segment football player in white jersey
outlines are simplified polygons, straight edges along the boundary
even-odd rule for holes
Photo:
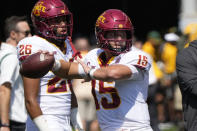
[[[147,103],[146,103],[148,87],[149,75],[149,70],[151,66],[151,60],[147,54],[137,49],[132,47],[133,26],[128,16],[123,12],[119,10],[115,9],[109,9],[99,16],[97,20],[95,30],[98,43],[99,47],[89,52],[86,56],[84,63],[78,59],[79,64],[75,63],[71,63],[65,62],[61,60],[56,60],[53,69],[52,69],[54,73],[62,78],[75,78],[81,76],[81,78],[85,78],[85,81],[92,80],[92,93],[95,99],[98,120],[102,131],[153,131],[150,125],[150,121]]]
[[[148,87],[149,75],[148,73],[151,66],[151,60],[147,54],[137,49],[132,47],[133,26],[128,16],[123,12],[119,10],[115,9],[109,9],[99,16],[96,23],[96,35],[98,42],[99,47],[91,51],[86,55],[84,63],[79,59],[77,60],[80,64],[73,62],[67,62],[60,60],[56,60],[53,68],[53,72],[58,76],[62,78],[84,78],[85,81],[92,80],[92,93],[95,99],[98,120],[102,131],[152,131],[150,124],[150,120],[149,116],[147,103],[146,103]]]
[[[52,72],[48,72],[46,75],[39,79],[34,79],[28,78],[23,76],[24,87],[25,95],[25,101],[27,110],[29,114],[29,117],[27,121],[27,125],[26,130],[29,131],[72,131],[70,124],[71,119],[72,124],[76,130],[83,130],[79,115],[77,108],[76,98],[72,91],[72,85],[70,80],[61,78],[57,76]],[[58,60],[68,61],[71,59],[74,52],[70,38],[72,33],[72,27],[73,23],[72,19],[72,15],[65,4],[60,0],[39,0],[35,5],[32,11],[31,18],[37,35],[31,37],[23,40],[18,44],[17,49],[18,58],[21,62],[30,55],[41,50],[46,50],[50,52],[56,52],[55,57]]]

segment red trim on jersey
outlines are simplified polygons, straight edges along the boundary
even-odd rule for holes
[[[80,52],[78,52],[75,48],[72,42],[72,40],[71,37],[68,37],[69,43],[71,47],[72,48],[73,54],[72,56],[73,57],[73,60],[75,58],[76,59],[77,55],[79,58],[82,58],[82,57],[81,55]],[[74,60],[73,61],[74,61]]]
[[[73,53],[74,55],[77,51],[72,43],[72,41],[71,37],[67,37],[69,41],[69,43],[73,51]]]
[[[100,108],[96,95],[96,90],[95,92],[96,84],[96,80],[92,80],[91,85],[92,83],[92,94],[95,102],[96,110],[99,110]]]
[[[136,66],[138,68],[142,69],[143,70],[147,69],[146,68],[142,66],[138,65],[133,65]]]
[[[65,82],[65,80],[60,78],[61,77],[56,76],[55,77],[48,81],[47,86],[48,84],[48,93],[54,93],[63,92],[67,92],[66,80]],[[60,82],[60,84],[57,88],[56,86],[57,82]]]
[[[21,62],[26,59],[29,55],[25,55],[27,56],[21,56],[19,59]]]
[[[98,64],[102,67],[103,66],[108,66],[108,64],[106,63],[108,63],[110,59],[104,61],[103,58],[104,56],[106,59],[105,52],[102,52],[99,56],[98,58],[100,62],[100,64]]]

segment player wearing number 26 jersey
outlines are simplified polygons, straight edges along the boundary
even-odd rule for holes
[[[37,99],[43,114],[47,116],[48,115],[55,115],[60,117],[60,120],[64,117],[67,124],[68,122],[69,124],[69,120],[70,119],[66,120],[66,116],[68,119],[70,115],[71,105],[71,93],[70,88],[71,84],[68,80],[60,78],[56,76],[51,72],[48,72],[45,76],[40,79],[40,91]],[[37,36],[34,36],[23,40],[19,43],[17,47],[18,51],[18,57],[20,61],[21,61],[30,55],[44,49],[52,52],[56,52],[55,58],[59,60],[61,59],[65,61],[70,61],[68,60],[72,58],[73,51],[72,53],[72,49],[69,45],[69,41],[68,40],[64,43],[67,45],[67,50],[65,54],[55,45],[42,38]],[[28,119],[27,129],[30,130],[30,129],[35,131],[32,121]],[[50,127],[57,124],[49,123]]]
[[[76,98],[72,90],[71,81],[67,79],[63,79],[55,75],[53,72],[49,71],[46,75],[41,78],[33,79],[29,77],[22,76],[23,78],[25,97],[25,102],[29,117],[27,121],[26,131],[72,131],[70,124],[70,120],[75,130],[76,129],[82,131],[83,129],[79,114],[77,109],[77,105]],[[58,60],[62,60],[68,62],[72,57],[75,52],[71,42],[72,30],[73,23],[72,14],[68,9],[68,7],[60,0],[39,0],[35,5],[32,11],[31,17],[33,25],[34,26],[36,35],[20,41],[17,47],[18,58],[21,62],[25,59],[32,59],[27,57],[41,50],[57,53],[53,56]]]
[[[70,113],[70,107],[71,103],[70,102],[70,94],[71,96],[69,81],[58,77],[53,74],[52,72],[48,72],[45,76],[41,78],[40,83],[40,91],[38,99],[39,102],[42,110],[45,114],[60,114],[69,115]],[[72,49],[69,45],[69,41],[64,42],[67,46],[67,53],[64,54],[57,46],[40,37],[36,36],[32,37],[28,38],[21,41],[18,45],[18,56],[21,61],[26,57],[39,51],[44,49],[52,52],[56,52],[55,57],[55,58],[59,60],[61,59],[65,61],[69,61],[70,58],[71,60],[73,54]]]

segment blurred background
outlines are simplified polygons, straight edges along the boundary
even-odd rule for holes
[[[138,38],[143,39],[145,38],[147,32],[151,30],[156,29],[162,32],[164,32],[170,27],[174,26],[178,26],[180,9],[180,0],[147,0],[149,1],[143,0],[62,0],[68,5],[74,16],[74,35],[77,33],[81,33],[89,36],[94,33],[94,28],[95,22],[98,16],[105,10],[111,8],[121,9],[129,15],[135,28],[135,33]],[[0,19],[1,31],[3,26],[5,18],[12,15],[26,15],[30,18],[31,9],[37,0],[16,0],[8,1],[10,0],[5,0],[3,4],[1,4],[0,13]],[[5,36],[1,36],[2,39]]]
[[[82,0],[63,0],[68,6],[73,15],[74,23],[73,38],[73,42],[78,50],[82,52],[84,56],[88,51],[96,46],[96,41],[94,33],[94,28],[96,20],[100,14],[104,12],[105,10],[113,8],[122,10],[130,17],[134,27],[134,37],[133,46],[146,52],[153,58],[153,65],[150,71],[148,102],[151,121],[151,125],[155,131],[182,131],[183,127],[182,104],[181,95],[176,78],[176,67],[175,65],[177,53],[183,48],[188,46],[188,42],[197,39],[197,0]],[[25,15],[28,17],[30,25],[31,21],[30,16],[32,8],[37,1],[38,0],[14,0],[10,1],[8,0],[1,3],[0,14],[0,40],[5,41],[5,37],[3,33],[4,21],[7,17],[14,15],[20,16]],[[95,113],[93,100],[91,96],[91,93],[83,90],[76,90],[80,88],[75,88],[79,103],[79,106],[85,108],[80,110],[81,114],[85,114],[87,104],[88,109],[91,109],[91,115],[82,116],[87,131],[98,131],[99,129]],[[79,85],[79,81],[75,81],[75,87],[82,86],[91,86],[89,85]]]

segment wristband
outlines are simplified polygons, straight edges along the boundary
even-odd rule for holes
[[[78,64],[78,74],[82,77],[86,77],[87,75],[84,70],[81,64]]]
[[[94,74],[94,72],[98,69],[95,69],[91,68],[88,73],[88,75],[91,79],[95,79]]]
[[[5,123],[6,124],[1,124],[1,127],[10,127],[10,125]]]
[[[40,131],[52,131],[49,127],[49,126],[46,119],[45,120],[44,115],[41,115],[33,119],[33,121],[39,130]]]
[[[61,64],[59,60],[55,60],[52,70],[53,71],[57,71],[61,68]]]

